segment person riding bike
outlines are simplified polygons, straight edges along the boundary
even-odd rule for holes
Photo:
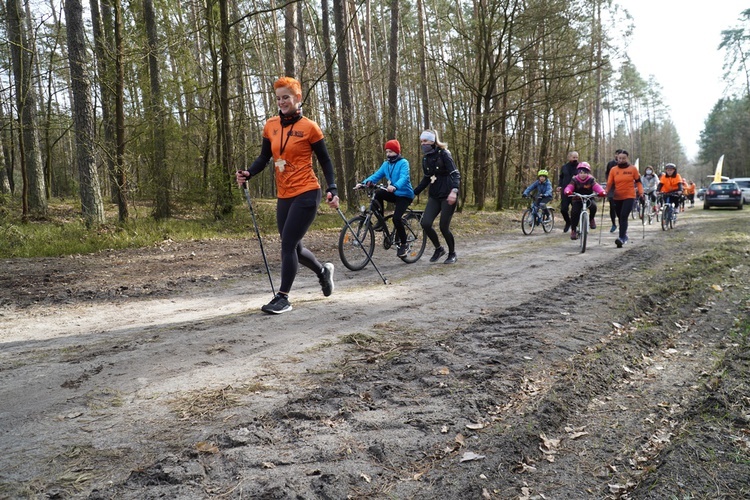
[[[577,173],[566,187],[564,191],[564,196],[570,196],[574,193],[585,195],[596,193],[601,197],[607,196],[604,190],[591,173],[590,165],[586,162],[582,162],[577,167]],[[583,209],[583,200],[574,196],[571,202],[571,231],[570,238],[574,240],[578,239],[578,227],[579,218]],[[589,222],[590,229],[596,229],[595,217],[597,210],[597,204],[593,201],[589,206],[590,217]]]
[[[654,172],[653,168],[649,165],[646,169],[644,174],[641,178],[644,196],[648,196],[651,201],[652,205],[652,210],[656,210],[656,196],[655,192],[659,181],[659,179]]]
[[[683,192],[683,179],[677,172],[677,166],[673,163],[669,163],[665,165],[665,171],[660,178],[657,189],[662,195],[664,199],[664,203],[672,203],[676,210],[679,206]]]
[[[536,198],[535,203],[542,209],[542,217],[548,217],[550,213],[547,207],[547,203],[553,199],[553,188],[551,183],[548,178],[549,174],[547,170],[541,168],[537,175],[537,180],[535,181],[524,190],[522,196],[525,198],[529,197],[532,192],[536,190]]]
[[[403,216],[414,197],[414,191],[411,183],[409,162],[401,156],[401,146],[397,140],[393,139],[385,143],[384,148],[386,159],[377,171],[355,186],[355,189],[367,185],[371,185],[383,179],[387,179],[387,188],[376,192],[370,209],[380,214],[382,220],[384,201],[394,203],[395,207],[393,217],[393,224],[400,243],[397,249],[397,256],[402,257],[407,255],[408,247],[405,227],[403,221]],[[382,231],[382,224],[379,220],[374,229]]]

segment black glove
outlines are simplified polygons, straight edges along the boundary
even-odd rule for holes
[[[327,193],[330,193],[332,198],[337,196],[337,188],[336,184],[332,184],[328,186]]]
[[[369,188],[373,188],[375,185],[375,183],[371,181],[367,181],[365,184],[366,187]]]
[[[523,199],[524,198],[528,198],[530,196],[527,194],[522,194]]]

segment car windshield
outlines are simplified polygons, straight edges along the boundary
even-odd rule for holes
[[[742,188],[750,188],[750,180],[746,181],[737,181],[737,184]]]
[[[738,188],[737,184],[733,183],[715,183],[711,184],[710,189],[719,190],[737,189]]]

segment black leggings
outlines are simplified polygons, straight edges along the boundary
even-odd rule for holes
[[[379,202],[379,206],[373,202],[372,210],[377,210],[380,215],[383,215],[384,200],[395,204],[394,213],[392,218],[396,234],[397,234],[402,244],[406,241],[406,234],[405,227],[403,223],[403,216],[413,199],[405,197],[398,196],[394,193],[379,189],[375,194],[375,199]]]
[[[435,247],[438,248],[440,244],[437,234],[432,226],[437,215],[440,214],[440,222],[439,227],[448,247],[448,253],[455,253],[455,243],[453,235],[450,229],[450,223],[456,207],[455,203],[452,205],[448,203],[446,199],[439,200],[433,197],[429,197],[421,220],[421,224],[426,234]]]
[[[570,224],[572,229],[576,230],[579,220],[580,215],[582,211],[583,206],[583,202],[577,199],[571,201],[571,211],[570,218],[571,216]],[[594,219],[597,212],[597,205],[595,201],[591,201],[589,208],[590,220]]]
[[[317,274],[321,272],[322,266],[311,251],[303,246],[302,239],[316,217],[318,207],[321,201],[321,190],[317,189],[303,193],[293,198],[278,199],[276,215],[278,231],[281,237],[281,285],[279,291],[288,294],[290,291],[299,268],[300,263],[312,270]]]
[[[618,200],[613,200],[613,205],[619,221],[619,239],[622,241],[627,236],[628,220],[633,208],[635,199]]]

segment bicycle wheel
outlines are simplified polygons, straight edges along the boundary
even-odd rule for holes
[[[374,232],[372,226],[362,214],[349,220],[347,225],[343,227],[340,233],[338,245],[340,258],[343,264],[349,269],[353,271],[357,271],[362,269],[366,266],[373,254],[375,245],[375,241]]]
[[[650,201],[648,199],[645,205],[644,211],[646,215],[648,224],[651,225],[653,221],[654,211],[653,206]]]
[[[661,227],[665,232],[669,228],[669,224],[671,219],[671,208],[669,204],[665,204],[662,210],[661,219]]]
[[[533,232],[535,225],[535,215],[530,208],[525,210],[523,214],[521,224],[522,222],[522,230],[525,235],[529,235]]]
[[[587,209],[584,208],[584,210],[581,214],[580,218],[579,233],[579,244],[581,253],[585,253],[589,228],[589,215]]]
[[[409,263],[413,263],[420,259],[423,254],[426,247],[427,238],[425,236],[423,228],[421,224],[421,213],[415,212],[408,212],[403,218],[405,227],[407,242],[409,249],[406,256],[401,257],[402,261]]]
[[[545,218],[543,215],[542,226],[545,233],[551,232],[554,227],[554,209],[548,208],[549,215]]]

